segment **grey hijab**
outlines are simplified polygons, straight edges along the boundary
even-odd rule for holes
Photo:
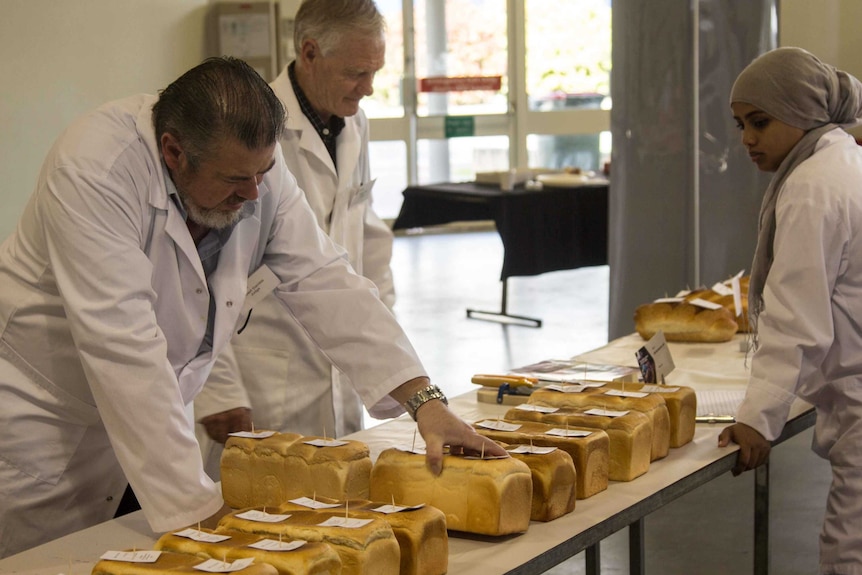
[[[773,176],[763,198],[759,219],[758,239],[751,271],[749,290],[749,308],[755,348],[757,344],[757,318],[763,307],[762,293],[766,279],[773,261],[773,244],[776,226],[775,207],[784,181],[797,166],[811,156],[818,141],[822,135],[838,126],[847,127],[855,124],[862,115],[862,84],[854,77],[822,62],[812,54],[800,48],[786,47],[768,52],[758,57],[740,73],[731,90],[730,103],[739,102],[750,104],[783,123],[804,130],[805,134],[783,161]]]

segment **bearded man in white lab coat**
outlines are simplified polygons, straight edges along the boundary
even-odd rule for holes
[[[383,66],[385,54],[385,20],[372,0],[305,0],[296,14],[294,28],[295,58],[271,85],[285,106],[288,117],[281,144],[287,166],[302,188],[322,230],[347,251],[353,269],[376,283],[382,300],[391,308],[395,299],[391,270],[392,232],[372,211],[368,143],[368,122],[358,103],[373,92],[372,83],[376,72]],[[338,371],[275,297],[268,297],[255,305],[247,323],[218,361],[205,388],[195,401],[197,432],[210,474],[217,479],[220,454],[228,432],[242,430],[250,405],[254,427],[314,435],[341,436],[362,429],[362,403],[347,377]]]
[[[284,108],[265,81],[239,59],[215,58],[196,66],[156,96],[141,95],[109,103],[74,122],[56,142],[44,163],[33,194],[14,233],[0,247],[0,491],[0,558],[111,518],[129,481],[154,532],[164,532],[197,522],[210,527],[227,511],[218,488],[206,474],[187,407],[202,387],[215,360],[236,329],[251,273],[266,266],[277,279],[276,296],[338,367],[347,373],[374,414],[385,417],[399,415],[407,405],[427,443],[432,472],[440,469],[443,445],[500,453],[500,448],[482,439],[450,412],[429,381],[414,351],[370,281],[354,273],[340,250],[323,234],[294,179],[286,167],[277,140],[283,128]]]

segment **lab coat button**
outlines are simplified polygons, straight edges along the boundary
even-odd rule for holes
[[[198,288],[194,291],[197,292],[195,293],[199,295],[203,293],[203,289],[202,288]]]

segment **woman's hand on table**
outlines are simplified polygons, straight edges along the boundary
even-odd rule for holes
[[[755,429],[743,423],[739,422],[725,428],[719,435],[718,442],[718,447],[726,447],[731,442],[738,444],[740,448],[736,465],[732,468],[732,472],[735,476],[764,464],[767,460],[772,445]]]
[[[425,441],[426,447],[426,464],[429,470],[436,476],[442,471],[443,455],[443,447],[448,445],[452,454],[466,454],[478,456],[508,456],[507,451],[493,441],[480,435],[469,425],[452,412],[442,401],[434,400],[426,403],[420,407],[416,414],[419,431]]]

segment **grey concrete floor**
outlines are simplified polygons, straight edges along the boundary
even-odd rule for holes
[[[542,359],[572,356],[607,344],[608,298],[608,266],[602,266],[548,273],[540,276],[511,278],[508,283],[508,313],[543,319],[542,328],[506,325],[466,318],[466,308],[499,312],[501,303],[500,271],[503,252],[499,236],[493,231],[397,237],[394,246],[393,269],[398,297],[395,311],[433,378],[450,396],[474,390],[469,377],[478,372],[495,372]],[[646,572],[651,575],[713,575],[745,574],[753,572],[753,473],[734,478],[728,474],[672,502],[645,519]],[[810,430],[775,448],[771,460],[770,573],[782,575],[816,574],[819,525],[822,519],[830,476],[829,465],[810,452]],[[600,544],[602,574],[628,574],[628,532],[623,529]],[[586,573],[582,553],[548,571],[549,575],[574,575]]]

